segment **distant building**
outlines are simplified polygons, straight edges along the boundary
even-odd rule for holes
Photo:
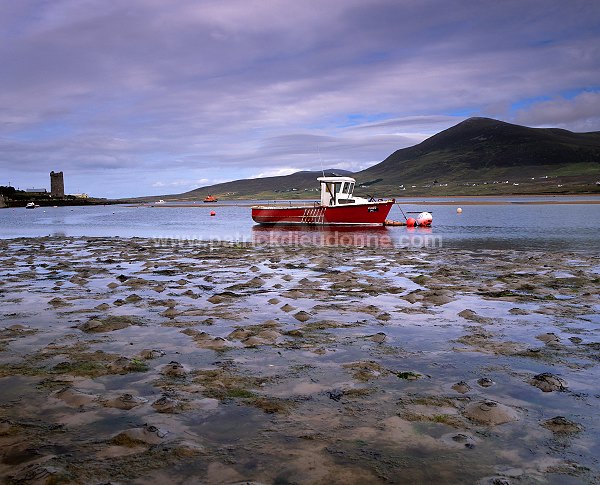
[[[81,193],[77,194],[68,194],[71,196],[78,199],[85,199],[89,198],[89,195],[85,193]]]
[[[47,191],[45,188],[28,188],[24,191],[27,193],[36,194],[36,193],[40,194],[44,194],[48,192]]]
[[[65,194],[64,187],[64,183],[63,172],[56,172],[52,171],[50,174],[51,188],[51,196],[54,198],[64,198]]]

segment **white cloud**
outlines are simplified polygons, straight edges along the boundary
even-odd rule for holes
[[[277,168],[265,171],[255,175],[250,176],[247,178],[263,178],[268,177],[283,176],[292,174],[297,172],[302,171],[302,169],[287,167]]]
[[[159,188],[171,187],[182,188],[194,188],[198,186],[206,185],[218,182],[213,182],[209,179],[203,178],[204,179],[188,180],[182,179],[178,180],[166,181],[157,181],[152,183],[152,187]]]

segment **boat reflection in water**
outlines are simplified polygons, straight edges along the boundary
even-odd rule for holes
[[[364,228],[348,226],[302,226],[298,225],[280,226],[271,226],[255,225],[252,229],[252,242],[257,245],[304,246],[322,246],[333,247],[337,246],[356,247],[389,248],[394,248],[394,243],[390,231],[385,227],[372,227]]]

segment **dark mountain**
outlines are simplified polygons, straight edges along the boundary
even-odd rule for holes
[[[600,132],[578,133],[552,128],[531,128],[486,118],[471,118],[429,138],[415,146],[398,150],[381,162],[352,176],[357,179],[357,191],[359,195],[369,193],[376,195],[470,195],[524,193],[556,193],[599,192],[600,186],[596,183],[600,178]],[[288,176],[241,180],[204,187],[176,196],[161,196],[181,200],[195,200],[211,194],[226,198],[317,198],[317,178],[322,172],[299,172]],[[333,170],[340,175],[351,172]]]
[[[354,175],[362,180],[383,179],[381,185],[433,182],[436,178],[440,182],[483,182],[502,178],[522,181],[527,178],[547,176],[580,176],[589,173],[600,173],[600,132],[574,133],[566,130],[530,128],[485,118],[471,118],[427,139],[418,145],[396,151],[382,162]]]

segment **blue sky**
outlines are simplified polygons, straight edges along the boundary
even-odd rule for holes
[[[66,191],[109,197],[177,193],[220,181],[320,168],[319,152],[325,166],[358,170],[379,162],[397,149],[409,146],[470,116],[486,116],[535,127],[555,126],[576,131],[600,131],[600,3],[592,1],[528,1],[328,0],[170,0],[67,0],[39,1],[0,2],[0,183],[26,188],[49,185],[49,171],[64,170]]]

